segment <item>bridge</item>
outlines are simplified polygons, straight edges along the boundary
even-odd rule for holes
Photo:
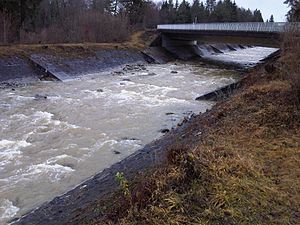
[[[185,24],[168,24],[158,25],[157,29],[162,35],[162,47],[178,46],[193,45],[197,43],[209,44],[220,43],[251,45],[269,47],[280,47],[280,40],[282,35],[287,29],[292,28],[300,29],[300,23],[270,23],[253,22],[249,23],[207,23]]]

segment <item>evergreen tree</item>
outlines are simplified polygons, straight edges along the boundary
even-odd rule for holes
[[[179,4],[178,0],[176,0],[175,7],[175,11],[177,11],[179,6]]]
[[[168,2],[168,6],[167,15],[169,19],[169,23],[174,23],[175,21],[176,14],[176,10],[173,3],[173,0],[169,0]]]
[[[274,16],[272,14],[271,17],[270,16],[269,22],[274,22]]]
[[[0,12],[1,12],[7,15],[12,19],[11,23],[13,24],[15,36],[18,41],[20,38],[20,29],[22,28],[26,30],[30,30],[34,29],[34,20],[38,12],[37,10],[41,0],[1,0],[0,3]]]
[[[285,3],[286,5],[287,3],[290,8],[289,13],[288,11],[287,17],[288,21],[293,22],[299,22],[300,20],[300,0],[285,0],[284,4]]]
[[[160,17],[159,13],[160,13],[158,6],[153,2],[149,1],[151,2],[147,2],[146,8],[143,21],[143,27],[147,29],[155,29],[160,22]]]
[[[206,4],[205,6],[201,0],[194,0],[191,7],[187,6],[187,2],[185,1],[182,2],[179,7],[176,7],[177,1],[174,8],[173,4],[172,6],[173,1],[166,2],[168,1],[164,1],[161,7],[160,14],[161,22],[164,23],[185,22],[189,21],[194,22],[239,22],[263,22],[261,11],[256,9],[253,13],[250,9],[241,8],[236,5],[235,1],[229,0],[219,0],[217,3],[216,0],[206,0]],[[174,14],[170,14],[170,8],[177,12],[174,19]],[[190,8],[190,12],[188,13],[189,10],[186,8]]]
[[[128,15],[129,19],[131,24],[141,24],[143,21],[143,17],[146,7],[146,0],[120,0],[120,3],[124,8],[125,13]]]
[[[34,17],[37,12],[38,7],[41,1],[42,0],[1,0],[0,3],[0,10],[1,12],[5,12],[12,16],[16,20],[19,27],[21,27],[22,23],[26,20]]]
[[[254,17],[253,12],[249,9],[248,9],[244,11],[243,10],[238,21],[245,22],[252,22],[254,21]]]
[[[184,0],[183,0],[179,6],[177,11],[176,18],[176,22],[179,23],[191,23],[191,14],[190,7],[189,3]]]
[[[256,9],[255,11],[254,9],[253,16],[253,22],[264,22],[262,15],[260,10]]]
[[[160,23],[165,24],[169,23],[168,12],[168,4],[166,0],[165,2],[163,2],[159,13],[160,19]]]
[[[220,0],[214,8],[212,12],[210,14],[210,21],[213,22],[225,22],[226,20],[226,18],[230,17],[230,12],[226,10],[225,5],[221,0]]]
[[[238,21],[238,9],[237,5],[229,0],[225,0],[223,1],[218,1],[218,2],[210,16],[210,21],[215,22],[234,22]]]
[[[207,17],[206,11],[203,2],[199,3],[201,2],[198,0],[194,0],[193,4],[191,8],[191,17],[192,21],[197,23],[201,22],[205,22]]]
[[[231,10],[231,18],[230,22],[237,22],[238,20],[238,8],[234,0],[233,4],[232,2],[230,6]]]
[[[173,1],[168,1],[170,2],[164,1],[161,7],[161,9],[159,15],[160,15],[160,19],[162,23],[174,23],[175,21],[176,13],[176,9],[174,8]]]
[[[214,10],[216,6],[216,0],[206,0],[206,9],[210,12],[208,13],[212,13]]]

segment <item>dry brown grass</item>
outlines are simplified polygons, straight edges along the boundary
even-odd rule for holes
[[[119,193],[104,203],[101,199],[96,207],[99,213],[96,218],[86,221],[82,224],[152,224],[162,225],[179,224],[299,224],[300,215],[300,112],[294,104],[295,96],[288,81],[280,79],[279,74],[268,74],[262,69],[249,75],[245,81],[242,90],[228,101],[220,103],[209,113],[196,118],[195,124],[201,124],[203,133],[202,139],[192,148],[181,145],[173,146],[168,152],[167,161],[160,167],[139,176],[131,184],[130,188],[132,197],[130,202]],[[191,135],[189,141],[193,142],[196,138]],[[192,128],[197,134],[197,128]]]
[[[148,46],[150,40],[145,40],[143,31],[139,31],[132,34],[129,40],[125,42],[121,43],[86,43],[54,44],[27,44],[29,45],[24,44],[14,45],[0,46],[0,57],[3,58],[7,57],[16,56],[21,57],[19,56],[27,57],[34,53],[42,53],[60,56],[65,57],[74,57],[76,58],[81,57],[85,57],[94,56],[96,51],[101,50],[109,50],[113,49],[126,50],[138,50],[136,51],[142,50]]]
[[[283,77],[289,80],[292,87],[297,97],[298,105],[300,102],[300,33],[299,29],[294,28],[290,28],[285,34],[283,38],[283,42],[282,46],[283,52],[283,57],[281,58]]]

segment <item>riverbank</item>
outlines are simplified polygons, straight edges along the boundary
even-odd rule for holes
[[[218,103],[211,111],[186,119],[174,130],[167,134],[163,138],[148,145],[125,160],[104,171],[65,195],[56,198],[20,220],[17,224],[166,224],[199,223],[218,224],[224,222],[228,224],[246,223],[269,224],[296,224],[299,218],[299,158],[299,112],[295,103],[295,96],[288,81],[282,78],[280,63],[272,61],[250,70],[233,96]],[[125,174],[121,180],[121,189],[115,177],[118,172]]]
[[[173,135],[173,140],[170,145],[165,146],[166,152],[164,160],[153,168],[139,173],[132,179],[126,174],[121,180],[121,186],[119,192],[105,198],[101,196],[91,205],[84,205],[76,216],[65,222],[69,224],[216,224],[224,223],[229,224],[297,224],[299,220],[300,196],[299,169],[300,113],[296,103],[297,99],[288,81],[283,78],[279,62],[270,62],[251,71],[241,83],[241,88],[230,99],[220,102],[209,112],[196,116],[184,129],[181,134]]]
[[[101,174],[97,176],[97,182],[85,182],[88,186],[82,190],[82,186],[78,187],[77,191],[70,191],[76,195],[70,195],[66,192],[74,188],[87,179],[125,158],[154,140],[159,138],[192,112],[204,112],[212,106],[214,102],[198,101],[194,100],[199,96],[235,81],[239,76],[239,72],[215,68],[207,68],[192,62],[185,62],[178,61],[167,64],[152,64],[140,66],[125,66],[119,71],[107,72],[65,82],[39,82],[29,86],[1,89],[1,118],[3,122],[1,137],[1,150],[5,171],[1,177],[2,181],[0,191],[1,199],[11,202],[12,207],[2,204],[1,208],[6,209],[0,212],[3,216],[20,217],[56,197],[66,193],[56,205],[51,203],[51,210],[44,211],[43,216],[32,213],[46,222],[48,218],[55,218],[48,213],[64,216],[68,216],[66,210],[61,210],[60,206],[72,210],[80,208],[84,201],[94,201],[102,190],[111,190],[110,186],[102,186]],[[142,160],[130,161],[130,165],[138,170],[144,166]],[[10,145],[19,150],[11,157]],[[18,210],[17,214],[8,214],[10,209]],[[109,178],[114,182],[115,171]],[[63,206],[64,201],[71,205]],[[80,200],[75,193],[80,193]],[[59,220],[56,216],[54,224]],[[145,154],[139,157],[145,159]]]
[[[152,143],[123,161],[106,170],[64,195],[56,198],[20,220],[15,224],[99,224],[108,223],[131,224],[145,224],[147,220],[151,224],[175,224],[184,221],[195,222],[193,218],[198,218],[197,223],[208,221],[212,223],[226,222],[231,223],[253,223],[257,221],[263,221],[271,222],[274,216],[282,223],[286,222],[281,215],[283,209],[285,218],[292,217],[292,222],[296,221],[298,213],[297,208],[290,209],[291,204],[297,207],[297,201],[286,202],[285,199],[292,197],[297,200],[297,186],[290,190],[291,184],[298,184],[292,180],[298,175],[292,174],[286,179],[290,182],[282,187],[277,185],[277,179],[281,180],[281,174],[278,179],[275,174],[282,168],[273,168],[273,164],[277,165],[285,160],[286,146],[292,146],[290,152],[297,154],[298,142],[298,112],[288,103],[294,100],[293,94],[289,88],[289,83],[281,79],[280,64],[270,63],[251,70],[241,84],[241,89],[229,100],[219,103],[210,111],[200,115],[184,119],[176,129],[167,134],[161,139]],[[291,167],[282,169],[284,173],[295,168],[298,158],[288,160]],[[119,176],[122,188],[119,193],[114,192],[120,186],[114,177],[118,172],[123,173],[125,177]],[[284,124],[288,121],[297,127],[291,129]],[[283,120],[275,116],[280,109],[283,114]],[[282,152],[269,155],[269,150]],[[126,78],[121,85],[130,80]],[[111,49],[116,52],[125,50]],[[279,210],[276,204],[282,205]],[[102,88],[96,91],[102,93]],[[282,132],[287,136],[280,136]],[[262,158],[259,154],[266,154]],[[249,208],[254,209],[249,213]],[[251,142],[247,141],[251,136]],[[115,57],[110,55],[110,59]],[[275,125],[271,124],[274,120]]]
[[[146,62],[141,51],[147,47],[152,40],[155,34],[142,32],[137,32],[133,34],[128,42],[120,43],[94,43],[72,44],[54,44],[20,45],[0,46],[0,84],[15,85],[34,83],[39,80],[55,80],[59,78],[63,75],[71,79],[75,79],[83,75],[103,72],[127,64],[140,64]]]
[[[104,50],[110,50],[114,49],[125,50],[141,50],[147,47],[151,42],[154,38],[153,32],[146,33],[141,31],[133,34],[127,42],[117,43],[79,43],[71,44],[73,43],[61,44],[32,44],[4,45],[0,46],[0,58],[13,57],[17,56],[26,57],[30,56],[32,54],[38,54],[36,53],[54,55],[72,58],[73,57],[80,57],[84,58],[95,55],[95,51]]]
[[[252,67],[251,63],[247,65],[246,61],[233,62],[229,57],[238,58],[232,52],[238,52],[242,49],[249,49],[250,61],[257,62],[260,56],[255,49],[251,52],[252,46],[228,45],[224,44],[208,45],[198,45],[191,49],[185,49],[186,56],[183,57],[178,54],[173,54],[160,46],[156,41],[157,32],[136,32],[131,37],[129,41],[122,43],[93,43],[71,44],[50,44],[20,45],[0,46],[0,86],[15,86],[35,83],[40,80],[45,81],[54,80],[65,81],[75,79],[91,74],[101,73],[110,70],[116,70],[125,65],[154,63],[163,64],[178,58],[180,59],[199,60],[201,57],[202,65],[206,64],[210,67],[214,67],[240,70],[244,71],[248,66]],[[225,55],[219,59],[215,52]],[[178,49],[175,48],[172,50],[178,53],[183,49]],[[262,52],[269,51],[263,48]],[[148,47],[152,42],[154,46]],[[223,58],[229,58],[228,62]],[[275,50],[269,49],[270,53]],[[194,48],[198,49],[196,54]]]

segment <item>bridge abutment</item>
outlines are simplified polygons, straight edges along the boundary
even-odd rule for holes
[[[162,39],[161,46],[174,55],[179,58],[185,60],[189,59],[198,55],[196,51],[197,47],[197,41],[195,40],[179,40],[170,38],[168,35],[162,34]]]
[[[179,40],[173,39],[168,36],[164,34],[162,34],[162,47],[166,48],[173,47],[177,47],[190,46],[197,45],[197,41],[195,40]]]

